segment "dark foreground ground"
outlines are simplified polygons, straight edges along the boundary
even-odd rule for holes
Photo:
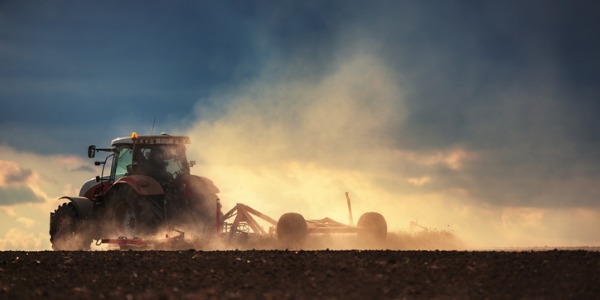
[[[0,299],[78,298],[105,299],[157,299],[253,298],[278,299],[284,298],[325,299],[402,299],[406,298],[477,299],[532,299],[597,299],[600,295],[600,252],[580,251],[479,252],[435,251],[227,251],[205,252],[191,251],[138,251],[50,252],[0,252]]]

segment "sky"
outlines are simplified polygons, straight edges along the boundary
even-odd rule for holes
[[[220,189],[225,210],[242,202],[276,218],[287,211],[298,211],[308,219],[328,216],[346,222],[345,191],[350,193],[356,220],[361,212],[378,211],[385,216],[391,231],[406,231],[412,221],[435,230],[450,230],[471,247],[600,246],[600,122],[597,115],[600,110],[600,5],[593,1],[275,1],[4,1],[0,1],[0,249],[49,250],[48,218],[63,195],[77,195],[83,182],[101,172],[86,155],[87,145],[107,146],[114,137],[165,132],[191,135],[188,157],[198,162],[191,172],[211,178]]]

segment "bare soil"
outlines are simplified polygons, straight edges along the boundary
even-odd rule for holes
[[[502,252],[497,251],[252,251],[102,251],[80,252],[0,252],[0,299],[74,298],[83,299],[218,299],[226,298],[261,299],[297,298],[302,299],[432,299],[592,299],[600,296],[600,252],[568,250]]]

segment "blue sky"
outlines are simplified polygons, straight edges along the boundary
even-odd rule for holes
[[[217,173],[215,165],[236,164],[253,170],[275,157],[281,164],[262,171],[277,174],[290,162],[345,174],[367,174],[373,189],[415,201],[436,194],[434,208],[443,209],[442,203],[467,203],[481,209],[528,216],[543,210],[540,225],[573,209],[590,212],[589,222],[580,225],[597,224],[599,206],[600,122],[596,116],[600,109],[600,39],[597,32],[600,8],[594,1],[561,2],[557,1],[377,1],[370,3],[355,1],[200,2],[196,1],[2,1],[0,7],[0,145],[4,147],[0,159],[25,178],[43,174],[54,166],[30,166],[8,154],[77,160],[55,192],[42,193],[41,185],[5,179],[0,187],[1,203],[16,221],[19,217],[19,206],[57,196],[65,185],[79,186],[78,177],[92,175],[84,157],[87,144],[107,145],[112,138],[134,132],[149,133],[156,115],[156,130],[191,134],[206,149],[197,154],[205,169]],[[580,241],[599,242],[597,234],[590,231]],[[444,197],[458,191],[469,201]],[[342,155],[335,152],[345,145],[354,145]],[[238,158],[234,150],[257,155]],[[412,213],[427,209],[421,200]],[[308,167],[296,176],[311,176]],[[553,231],[571,232],[567,225]],[[228,158],[216,158],[219,153],[229,153]],[[250,143],[259,140],[262,148]]]

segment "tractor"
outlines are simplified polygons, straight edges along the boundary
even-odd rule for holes
[[[166,134],[139,136],[135,132],[130,136],[113,139],[110,148],[98,148],[94,145],[88,146],[88,158],[94,158],[97,152],[109,152],[104,160],[95,161],[95,166],[102,166],[102,174],[84,183],[78,196],[64,196],[59,199],[64,201],[50,216],[50,239],[53,250],[89,250],[94,240],[98,244],[116,244],[122,249],[152,249],[192,248],[201,247],[207,240],[218,239],[231,242],[240,241],[240,237],[257,236],[271,238],[284,244],[299,247],[308,234],[356,233],[361,240],[383,242],[387,233],[387,225],[382,215],[372,212],[363,214],[356,226],[343,224],[328,218],[320,220],[306,220],[299,213],[285,213],[276,221],[268,216],[244,204],[238,204],[224,214],[217,194],[219,190],[209,178],[190,174],[190,169],[195,165],[195,161],[187,161],[186,146],[191,142],[188,136],[174,136]],[[256,218],[272,225],[268,230],[263,229]],[[350,217],[352,223],[350,199],[346,193]],[[195,238],[193,242],[185,238],[184,233]]]

